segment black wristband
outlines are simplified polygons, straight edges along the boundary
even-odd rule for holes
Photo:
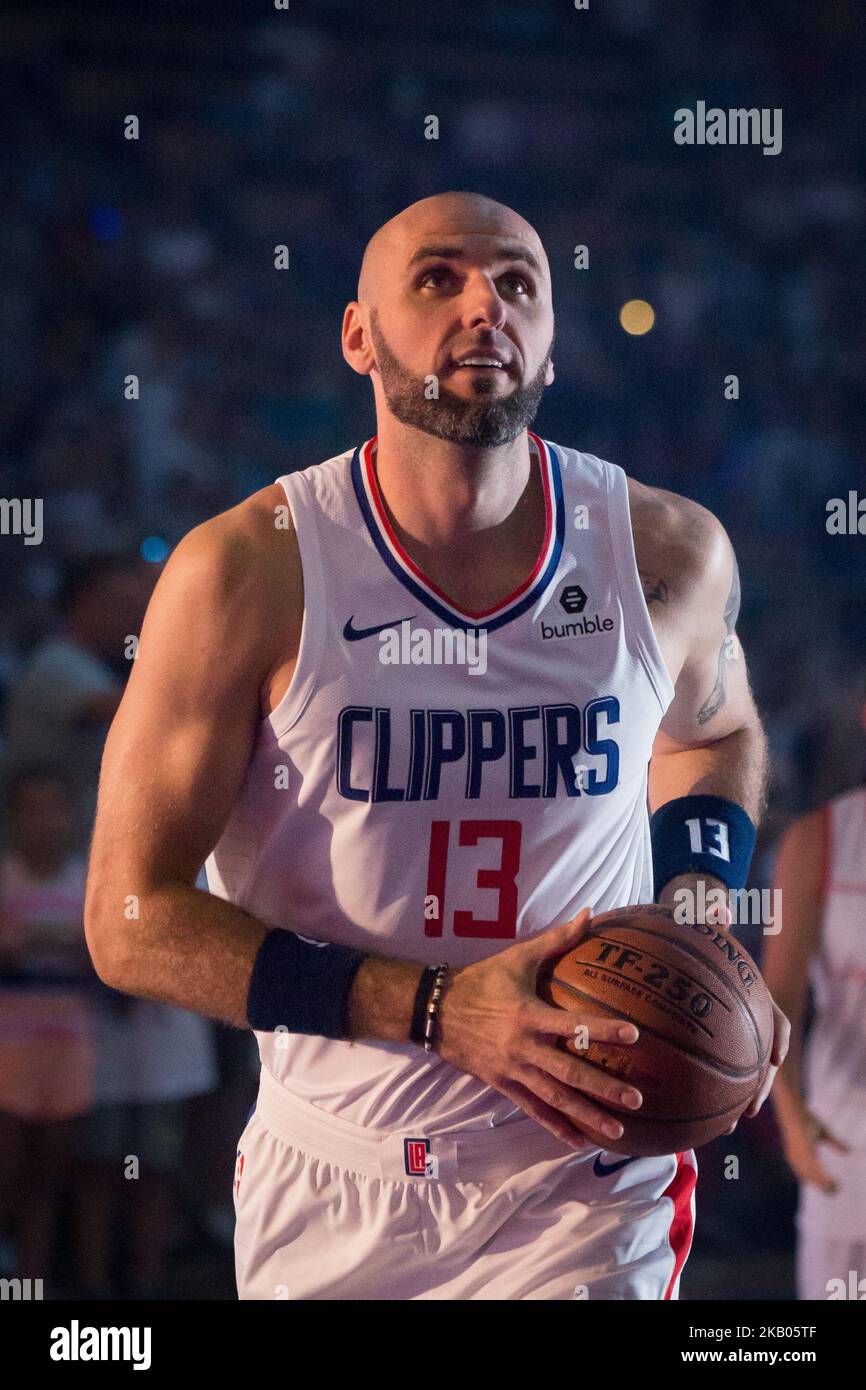
[[[424,967],[420,978],[414,1002],[410,1033],[410,1040],[421,1045],[425,1042],[426,1011],[438,972],[445,967],[438,965]]]
[[[276,928],[268,931],[255,958],[248,992],[247,1015],[250,1027],[255,1031],[272,1032],[278,1030],[341,1039],[346,1038],[346,1008],[354,977],[366,954],[360,950],[330,943],[312,944],[291,931]]]
[[[722,797],[706,794],[693,794],[673,799],[659,807],[650,820],[655,900],[671,879],[682,874],[707,874],[716,877],[732,889],[742,889],[746,883],[756,840],[755,826],[742,806]]]

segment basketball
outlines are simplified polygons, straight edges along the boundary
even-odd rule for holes
[[[621,1046],[593,1041],[583,1048],[569,1038],[562,1045],[593,1065],[637,1087],[644,1099],[639,1112],[612,1106],[625,1129],[618,1141],[590,1129],[586,1131],[602,1148],[632,1156],[657,1156],[702,1146],[729,1129],[747,1107],[767,1075],[773,1037],[772,999],[751,956],[727,930],[701,923],[678,923],[669,909],[655,904],[608,911],[593,919],[587,934],[538,983],[539,994],[549,1003],[591,1016],[615,1015],[636,1025],[640,1035],[637,1043]]]

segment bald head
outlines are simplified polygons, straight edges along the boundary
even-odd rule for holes
[[[549,264],[539,237],[529,223],[511,209],[481,194],[450,192],[419,200],[383,225],[367,244],[359,279],[357,299],[345,307],[341,344],[345,359],[356,372],[371,377],[380,427],[386,418],[441,439],[475,448],[495,448],[514,440],[534,417],[542,392],[554,379],[551,351],[555,332]],[[474,365],[459,359],[483,352],[494,360]]]
[[[424,246],[438,246],[446,243],[449,236],[495,236],[520,246],[537,262],[543,278],[549,283],[549,265],[540,239],[530,224],[512,209],[483,195],[469,192],[447,192],[422,199],[402,211],[383,225],[371,238],[365,250],[358,282],[357,299],[369,309],[377,305],[385,289]]]

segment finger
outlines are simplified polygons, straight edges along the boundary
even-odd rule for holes
[[[564,1115],[547,1105],[531,1090],[517,1082],[511,1082],[506,1084],[497,1084],[496,1089],[520,1107],[528,1115],[550,1132],[578,1151],[598,1147],[583,1132],[570,1123]]]
[[[548,1005],[539,1000],[537,1005],[528,1004],[525,1015],[526,1025],[530,1032],[553,1035],[574,1040],[581,1046],[593,1041],[632,1044],[638,1040],[639,1031],[635,1025],[621,1019],[602,1016],[590,1016]]]
[[[744,1112],[744,1117],[750,1119],[755,1117],[760,1111],[771,1090],[778,1068],[771,1065],[769,1069],[763,1085],[757,1095]]]
[[[530,960],[540,966],[552,957],[561,955],[577,942],[585,932],[591,920],[591,908],[585,907],[580,910],[575,918],[561,925],[546,929],[525,943],[519,943],[517,948]]]
[[[729,927],[732,923],[732,915],[728,906],[724,904],[716,904],[706,910],[705,919],[705,923],[725,927]]]
[[[787,1035],[783,1038],[777,1037],[774,1042],[771,1054],[771,1065],[776,1069],[782,1066],[786,1058],[788,1050],[788,1038]]]
[[[532,1046],[526,1054],[525,1061],[571,1088],[592,1096],[614,1108],[621,1106],[631,1110],[638,1110],[644,1101],[640,1091],[629,1083],[604,1071],[590,1063],[550,1047]]]
[[[774,1036],[771,1054],[771,1064],[777,1068],[783,1064],[788,1051],[791,1031],[790,1021],[774,1003]]]
[[[624,1131],[624,1125],[609,1111],[605,1111],[584,1097],[582,1093],[558,1081],[543,1070],[531,1065],[524,1065],[518,1075],[518,1080],[523,1084],[548,1106],[564,1115],[578,1127],[587,1126],[603,1133],[612,1139],[620,1139]]]

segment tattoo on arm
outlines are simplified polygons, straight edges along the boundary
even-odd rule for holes
[[[654,602],[665,604],[669,602],[669,594],[668,587],[663,579],[651,576],[643,572],[639,571],[646,603],[648,607]]]
[[[708,698],[698,712],[697,718],[698,724],[704,724],[717,714],[726,699],[726,683],[725,662],[730,658],[732,645],[731,640],[739,613],[741,596],[740,581],[736,557],[734,556],[731,588],[724,609],[724,617],[726,633],[719,651],[715,684]]]

